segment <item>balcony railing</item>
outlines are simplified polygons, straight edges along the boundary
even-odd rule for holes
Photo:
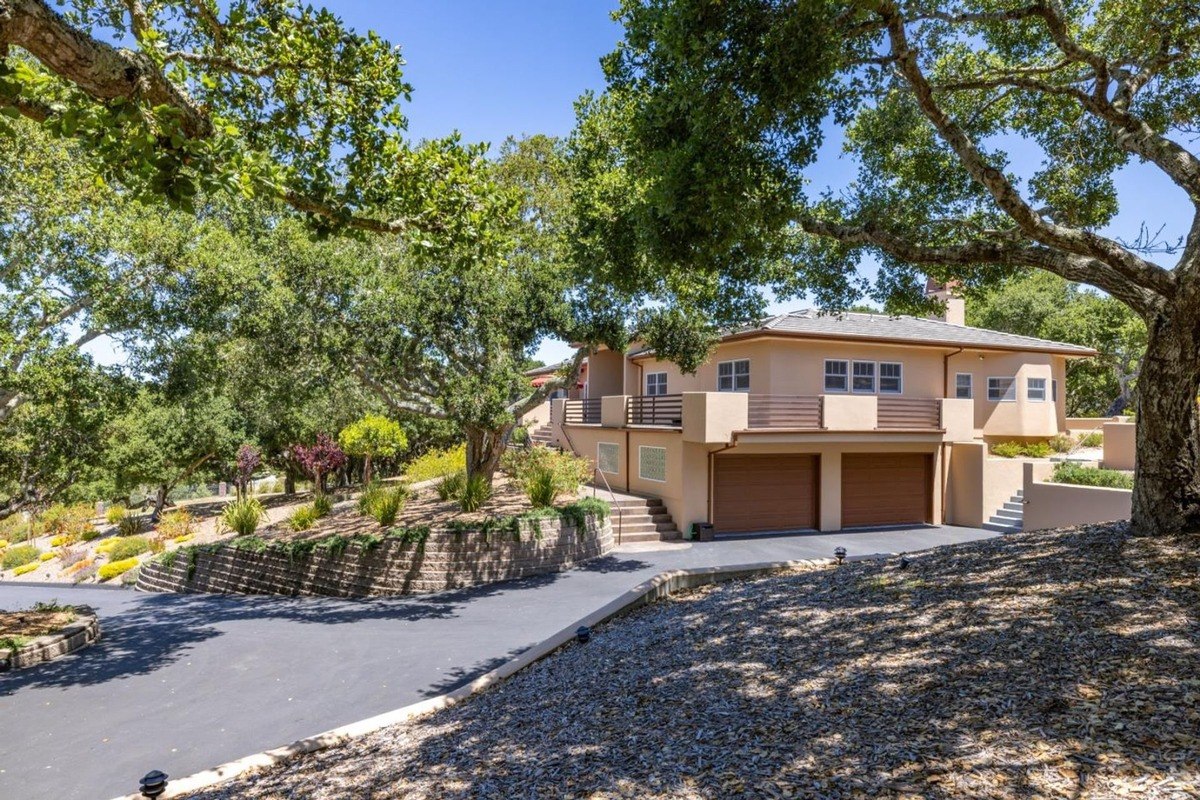
[[[880,396],[878,400],[877,413],[877,429],[937,429],[941,427],[940,402],[935,398],[905,398]]]
[[[748,400],[748,427],[752,429],[759,428],[786,428],[806,430],[811,429],[815,430],[822,428],[821,398],[816,396],[755,395],[749,395]]]
[[[601,398],[586,398],[577,400],[567,400],[564,405],[564,424],[601,424]]]
[[[630,397],[627,405],[626,416],[626,424],[677,428],[682,426],[683,406],[683,398],[681,394],[671,394],[669,395],[651,395]]]

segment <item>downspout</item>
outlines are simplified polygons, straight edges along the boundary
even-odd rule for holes
[[[946,524],[946,512],[948,500],[948,454],[949,448],[948,443],[943,441],[941,448],[940,480],[941,496],[941,524]],[[959,347],[956,351],[945,354],[943,359],[944,399],[949,398],[949,359],[963,352],[965,348]]]
[[[708,452],[707,471],[706,479],[707,487],[707,508],[706,519],[709,524],[712,524],[713,512],[714,482],[714,470],[713,470],[715,455],[737,447],[736,434],[734,440],[730,443],[714,451]]]
[[[630,431],[627,427],[624,432],[625,434],[625,476],[626,480],[625,489],[626,493],[631,493],[631,475],[630,471],[631,467],[630,438]]]

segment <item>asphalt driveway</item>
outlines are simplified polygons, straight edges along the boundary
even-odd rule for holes
[[[435,595],[355,601],[309,598],[142,594],[131,590],[0,583],[0,608],[16,608],[51,599],[94,606],[101,616],[102,642],[64,660],[0,677],[0,797],[27,800],[101,800],[136,790],[139,777],[154,768],[179,777],[448,691],[495,667],[645,579],[663,570],[830,556],[837,545],[854,554],[907,551],[995,536],[979,529],[942,527],[746,539],[698,544],[684,550],[615,553],[568,572]]]

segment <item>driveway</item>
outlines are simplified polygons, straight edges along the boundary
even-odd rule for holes
[[[0,583],[0,608],[15,608],[50,599],[92,605],[101,614],[102,642],[60,661],[0,678],[0,797],[27,800],[101,800],[136,790],[139,777],[154,768],[179,777],[448,691],[495,667],[654,574],[669,569],[831,556],[835,547],[844,545],[851,555],[915,550],[994,536],[984,530],[947,527],[739,539],[664,551],[615,553],[567,572],[435,595],[355,601],[309,598],[142,594],[125,589]]]

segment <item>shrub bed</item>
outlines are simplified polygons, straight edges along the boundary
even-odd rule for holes
[[[1067,463],[1061,463],[1056,466],[1050,482],[1108,488],[1133,489],[1133,478],[1131,474],[1115,470],[1088,467]]]

